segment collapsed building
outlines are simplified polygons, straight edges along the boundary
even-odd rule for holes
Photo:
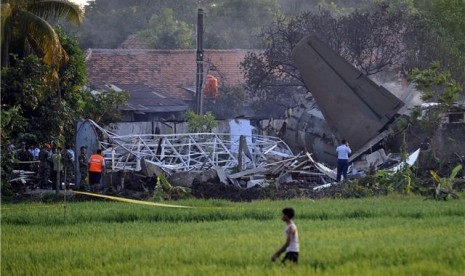
[[[92,151],[102,147],[109,173],[127,172],[132,173],[137,172],[149,177],[157,176],[161,174],[167,177],[179,174],[184,178],[189,178],[188,172],[195,173],[201,171],[214,170],[217,178],[221,183],[239,188],[249,188],[257,185],[266,186],[273,182],[282,183],[292,181],[292,176],[304,177],[307,182],[322,184],[332,182],[336,175],[322,171],[323,167],[312,158],[310,154],[294,154],[285,142],[278,137],[253,134],[253,129],[249,120],[241,119],[229,120],[229,133],[188,133],[166,134],[141,134],[119,135],[101,127],[91,120],[87,120],[79,123],[76,138],[77,147],[85,147]],[[80,183],[80,176],[78,171],[76,183]],[[120,183],[106,183],[117,187]]]
[[[84,135],[84,140],[76,139],[76,148],[86,145],[90,148],[105,147],[112,171],[143,171],[147,174],[161,174],[170,175],[180,172],[214,169],[222,183],[244,188],[256,185],[264,185],[271,180],[281,182],[291,181],[296,177],[304,177],[308,181],[322,186],[334,181],[334,171],[323,163],[331,165],[336,161],[335,147],[342,138],[349,141],[354,152],[350,161],[355,160],[365,153],[364,161],[355,165],[357,170],[388,162],[399,162],[400,158],[385,153],[383,148],[378,150],[377,146],[387,137],[395,134],[397,123],[403,115],[401,111],[405,103],[389,91],[368,78],[314,36],[305,37],[295,48],[292,56],[311,94],[301,106],[290,116],[280,132],[282,140],[275,137],[256,135],[249,126],[245,132],[235,132],[233,126],[230,132],[221,134],[182,133],[164,134],[134,134],[122,136],[102,128],[91,122],[80,125],[81,129],[92,129],[96,137],[94,142],[85,141],[89,135]],[[410,145],[411,150],[418,148],[426,137],[422,137]],[[458,108],[451,120],[456,122],[463,109]],[[151,168],[152,173],[148,172],[147,168]],[[465,155],[462,151],[459,156]]]

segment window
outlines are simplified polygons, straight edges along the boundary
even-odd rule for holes
[[[449,117],[449,123],[460,123],[464,122],[464,113],[452,113],[448,115]]]

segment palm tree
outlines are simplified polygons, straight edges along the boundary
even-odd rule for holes
[[[44,62],[52,67],[55,72],[67,61],[68,57],[66,51],[64,50],[54,29],[46,20],[51,19],[64,19],[71,23],[78,25],[83,21],[83,11],[80,6],[67,0],[7,0],[2,2],[1,7],[1,26],[2,34],[1,38],[2,46],[2,67],[9,66],[9,54],[15,54],[22,56],[33,53],[42,58]]]

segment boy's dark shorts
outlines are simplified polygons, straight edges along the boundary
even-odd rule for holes
[[[283,260],[282,261],[283,265],[286,261],[294,262],[292,263],[298,263],[298,261],[299,253],[297,252],[287,252]]]

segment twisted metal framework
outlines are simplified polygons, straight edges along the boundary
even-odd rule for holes
[[[156,165],[169,174],[180,171],[202,170],[217,166],[229,171],[242,163],[243,170],[265,165],[271,162],[293,157],[292,150],[278,137],[254,135],[245,137],[247,150],[240,147],[240,136],[235,136],[228,134],[203,133],[170,134],[160,135],[152,134],[130,135],[120,136],[99,126],[95,122],[91,121],[97,130],[101,132],[106,141],[99,141],[104,149],[105,159],[111,163],[112,170],[133,170],[137,171],[141,169],[141,160],[144,159]],[[239,150],[243,150],[247,154],[240,155]],[[240,163],[239,156],[243,156]]]

